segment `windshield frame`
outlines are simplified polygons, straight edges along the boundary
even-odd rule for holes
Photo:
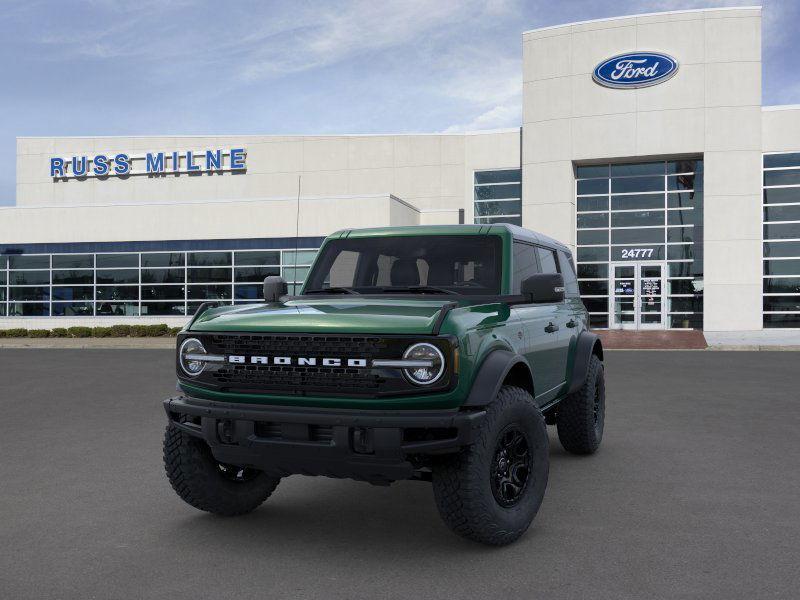
[[[508,246],[510,237],[505,230],[488,233],[472,233],[456,232],[444,234],[438,232],[434,233],[414,232],[410,231],[407,235],[366,236],[327,239],[320,249],[299,292],[289,298],[328,298],[333,297],[350,300],[361,298],[411,298],[427,300],[452,300],[457,298],[479,300],[503,297],[508,295],[510,276],[509,253]],[[330,267],[323,264],[327,247],[345,239],[362,241],[378,239],[383,240],[414,237],[440,239],[444,237],[469,238],[486,238],[491,236],[498,239],[492,242],[497,244],[497,263],[495,267],[497,274],[498,292],[488,290],[482,293],[462,293],[459,288],[464,289],[464,286],[440,286],[452,291],[452,293],[434,292],[435,285],[408,286],[411,291],[400,291],[396,289],[381,289],[395,286],[378,286],[348,288],[355,290],[354,294],[338,292],[325,293],[324,288],[308,289],[314,274],[320,269]],[[417,291],[412,289],[417,287],[430,289]],[[344,286],[330,286],[335,289]],[[373,287],[376,291],[367,291]]]

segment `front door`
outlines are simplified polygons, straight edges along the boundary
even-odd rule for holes
[[[626,262],[624,263],[612,263],[611,298],[611,318],[610,327],[620,329],[662,329],[666,328],[665,304],[663,296],[666,270],[666,264],[662,262]]]

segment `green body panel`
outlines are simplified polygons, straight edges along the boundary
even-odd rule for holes
[[[579,298],[569,298],[563,303],[540,305],[512,304],[462,296],[441,295],[400,298],[378,298],[362,296],[293,299],[283,303],[221,307],[207,310],[189,326],[190,332],[236,332],[269,333],[431,335],[444,305],[457,302],[458,306],[448,312],[438,333],[455,337],[458,341],[459,364],[457,385],[447,392],[374,399],[221,393],[183,382],[180,386],[191,396],[221,401],[292,406],[314,406],[330,408],[397,409],[434,409],[457,408],[465,402],[484,359],[493,351],[501,349],[523,357],[533,374],[535,400],[541,407],[550,404],[565,394],[574,359],[574,350],[578,335],[585,329],[586,312]],[[431,226],[423,227],[387,228],[337,232],[325,240],[343,237],[364,237],[409,235],[500,235],[503,239],[503,262],[502,293],[510,294],[513,269],[512,233],[503,226]],[[546,333],[544,327],[552,322],[561,324],[557,334]],[[577,327],[568,328],[565,324],[571,317],[577,322]]]

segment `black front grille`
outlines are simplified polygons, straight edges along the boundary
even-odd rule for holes
[[[224,333],[220,334],[196,334],[209,354],[225,355],[225,364],[211,365],[192,382],[223,391],[288,395],[328,395],[358,397],[371,397],[440,390],[448,384],[449,377],[443,377],[441,384],[423,390],[409,383],[399,369],[371,368],[371,361],[375,359],[399,359],[409,344],[420,341],[420,337],[313,335],[291,334],[281,335]],[[449,357],[449,342],[441,338],[433,338],[445,355]],[[323,366],[323,358],[339,358],[342,366]],[[317,365],[299,365],[299,358],[317,358]],[[349,359],[365,360],[366,367],[347,366]],[[269,358],[268,364],[252,363],[252,356]],[[227,359],[231,356],[245,356],[245,363],[234,363]],[[274,364],[274,357],[289,359],[289,364]]]

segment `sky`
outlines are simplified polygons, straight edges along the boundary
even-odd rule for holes
[[[757,0],[493,0],[269,1],[206,2],[179,0],[86,0],[0,0],[0,49],[4,60],[0,103],[0,206],[15,203],[16,136],[301,134],[443,132],[518,127],[521,123],[522,75],[521,32],[540,27],[590,19],[669,10],[757,4]],[[800,0],[763,0],[763,104],[800,104],[800,71],[795,60],[800,54]]]

